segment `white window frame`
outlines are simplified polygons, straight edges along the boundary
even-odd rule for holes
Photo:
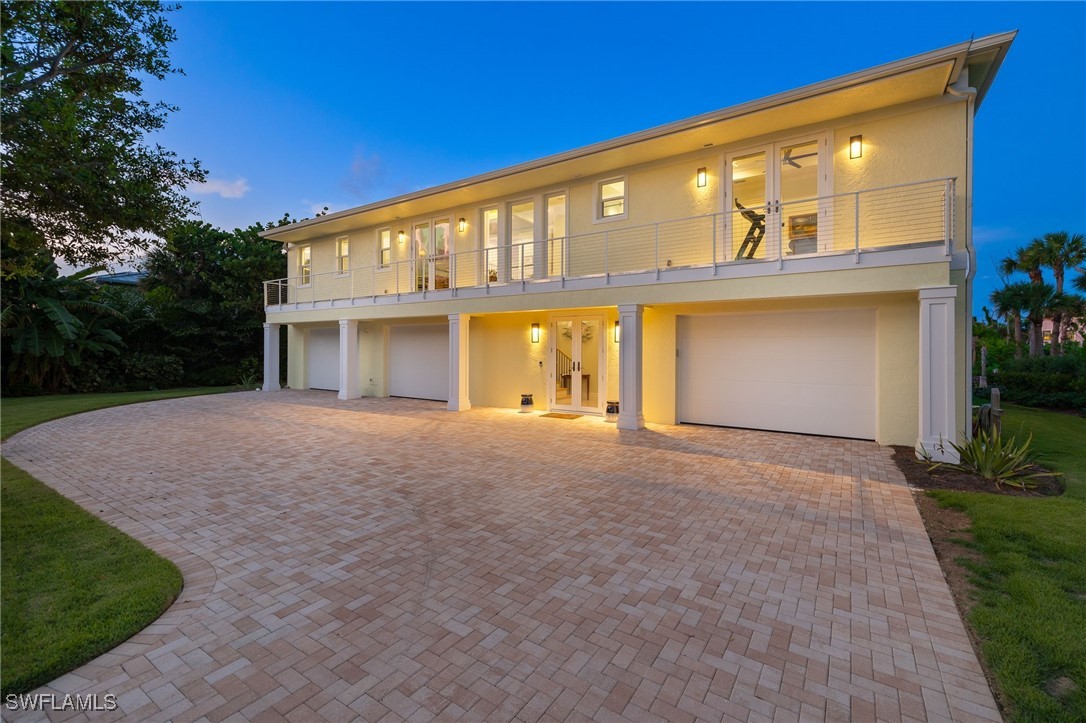
[[[335,267],[336,273],[341,276],[350,274],[350,236],[340,236],[335,239],[335,254],[336,252]],[[345,243],[347,250],[346,254],[341,253],[342,248],[340,243]]]
[[[377,228],[376,235],[376,242],[377,266],[380,268],[386,268],[390,266],[392,261],[392,234],[391,227]],[[388,237],[388,246],[383,245],[382,233],[387,233]],[[387,260],[385,257],[385,251],[387,251]]]
[[[479,208],[479,229],[477,245],[480,258],[480,277],[483,281],[483,285],[503,281],[502,262],[504,257],[508,256],[508,252],[503,247],[500,208],[497,204]],[[486,245],[488,229],[486,219],[487,214],[493,210],[495,216],[494,261],[495,266],[494,270],[495,278],[490,279],[490,270],[488,260],[489,251]]]
[[[594,223],[602,223],[623,220],[627,220],[629,216],[630,203],[629,192],[629,184],[627,175],[620,175],[605,178],[600,180],[595,183],[594,192]],[[621,197],[623,201],[623,213],[607,216],[603,215],[603,208],[602,187],[606,184],[614,183],[620,181],[623,183],[623,194]]]
[[[298,275],[300,287],[307,287],[311,285],[312,281],[312,246],[309,244],[298,246]]]

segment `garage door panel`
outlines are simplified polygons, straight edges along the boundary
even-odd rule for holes
[[[392,326],[389,331],[389,394],[393,396],[448,401],[449,353],[449,338],[447,325]]]
[[[339,328],[318,328],[309,330],[308,337],[308,388],[335,391],[339,391]]]
[[[874,439],[875,399],[875,349],[874,312],[869,310],[778,313],[744,315],[681,317],[679,321],[678,400],[681,421]]]

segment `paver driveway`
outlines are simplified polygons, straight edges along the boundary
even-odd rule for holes
[[[134,639],[51,685],[56,692],[117,693],[122,715],[132,719],[442,719],[521,719],[957,720],[1000,719],[911,498],[887,451],[872,443],[686,426],[621,432],[597,419],[558,420],[489,409],[451,415],[437,403],[381,399],[340,402],[327,392],[285,392],[188,398],[99,411],[42,425],[15,437],[3,449],[15,463],[180,564],[187,586],[168,614]]]

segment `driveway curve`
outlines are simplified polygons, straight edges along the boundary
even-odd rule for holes
[[[178,563],[186,579],[182,595],[162,618],[128,642],[46,687],[40,692],[116,694],[120,709],[103,717],[149,720],[553,720],[1001,720],[906,485],[884,448],[867,442],[690,426],[656,426],[630,433],[593,418],[565,420],[484,408],[452,414],[436,403],[393,399],[337,400],[331,392],[287,391],[186,398],[101,410],[40,425],[5,442],[4,454],[50,486]]]

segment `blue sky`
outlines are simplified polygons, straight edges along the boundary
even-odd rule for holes
[[[995,264],[1015,247],[1047,231],[1086,232],[1086,3],[898,3],[401,3],[189,2],[169,17],[178,34],[171,56],[186,74],[148,85],[147,95],[181,107],[156,140],[184,157],[202,160],[211,182],[197,197],[204,220],[226,229],[290,215],[307,218],[325,205],[334,211],[491,170],[787,90],[981,36],[1016,29],[1020,32],[978,115],[975,127],[975,240],[978,252],[976,309],[999,283]]]

